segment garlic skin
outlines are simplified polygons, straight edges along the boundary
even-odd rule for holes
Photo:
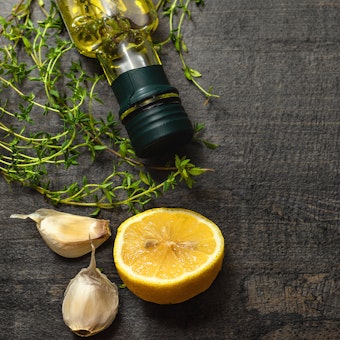
[[[63,257],[72,258],[79,257],[91,252],[91,240],[96,248],[106,241],[111,236],[111,232],[109,226],[109,221],[107,220],[91,218],[91,217],[75,215],[54,210],[54,209],[41,208],[30,214],[14,214],[9,217],[23,219],[29,218],[36,222],[37,229],[48,246],[55,252]]]
[[[102,331],[111,325],[115,318],[118,312],[119,299],[117,286],[108,279],[106,275],[102,273],[96,268],[95,251],[95,247],[92,246],[91,260],[88,268],[83,268],[70,282],[65,291],[62,306],[62,313],[65,324],[77,335],[83,337],[89,337]]]

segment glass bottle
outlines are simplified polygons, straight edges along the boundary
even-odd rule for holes
[[[158,24],[157,12],[151,0],[56,0],[58,6],[71,38],[79,52],[86,56],[98,59],[111,86],[120,106],[120,118],[126,129],[137,155],[141,157],[150,157],[177,147],[187,142],[192,138],[193,132],[192,125],[183,107],[177,90],[169,84],[158,55],[154,48],[149,34],[155,30]]]

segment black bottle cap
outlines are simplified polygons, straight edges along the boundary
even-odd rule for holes
[[[193,135],[193,127],[182,105],[177,90],[169,84],[168,80],[161,65],[153,65],[128,71],[122,74],[113,82],[112,87],[120,106],[120,117],[128,133],[129,137],[137,155],[141,157],[152,157],[173,150],[190,141]]]

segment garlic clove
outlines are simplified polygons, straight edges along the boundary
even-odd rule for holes
[[[81,270],[70,282],[65,291],[62,306],[62,313],[64,322],[73,332],[79,336],[86,337],[91,336],[100,332],[110,326],[114,320],[118,312],[119,299],[117,286],[108,279],[106,275],[102,273],[96,268],[95,251],[95,247],[92,245],[91,261],[89,267]]]
[[[46,209],[39,209],[30,214],[14,214],[9,217],[24,219],[29,218],[36,222],[37,228],[40,234],[48,246],[56,253],[64,257],[72,258],[79,257],[87,253],[91,252],[91,244],[89,236],[96,248],[106,241],[111,236],[111,232],[109,226],[109,220],[97,219],[85,216],[81,216],[57,211],[53,209]]]

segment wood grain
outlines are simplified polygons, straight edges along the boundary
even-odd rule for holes
[[[120,311],[115,323],[95,339],[187,339],[340,340],[340,289],[339,285],[340,213],[340,10],[339,1],[305,0],[233,0],[227,1],[209,0],[203,10],[192,6],[192,19],[183,32],[189,51],[186,61],[205,76],[198,80],[206,87],[212,86],[221,97],[204,105],[205,99],[183,78],[176,54],[170,47],[164,50],[161,56],[171,83],[179,89],[183,103],[193,122],[204,122],[206,126],[202,137],[220,145],[216,151],[210,151],[193,144],[186,150],[195,163],[215,170],[199,178],[192,191],[183,185],[148,206],[178,206],[195,210],[211,219],[220,226],[225,238],[226,252],[222,271],[208,291],[185,303],[171,306],[159,306],[141,301],[126,289],[120,289]],[[68,283],[90,261],[88,256],[72,260],[63,259],[50,251],[40,237],[33,222],[9,220],[9,214],[31,212],[40,207],[51,207],[49,202],[30,189],[8,184],[0,177],[0,269],[0,339],[76,339],[62,322],[61,307],[63,293]],[[110,219],[113,237],[97,251],[97,263],[113,282],[121,283],[112,262],[112,246],[117,226],[130,215],[124,211],[102,211],[101,217]],[[58,185],[84,175],[95,176],[111,167],[109,158],[90,165],[84,156],[84,161],[77,169],[66,171],[56,170],[54,182]],[[113,109],[118,107],[111,93],[103,82],[102,93]],[[58,207],[67,212],[89,214],[87,209]],[[2,3],[1,11],[8,13],[15,0]],[[161,18],[158,36],[166,34],[165,20]],[[57,122],[41,121],[43,127],[54,126]],[[83,63],[91,69],[92,61],[84,58]]]

